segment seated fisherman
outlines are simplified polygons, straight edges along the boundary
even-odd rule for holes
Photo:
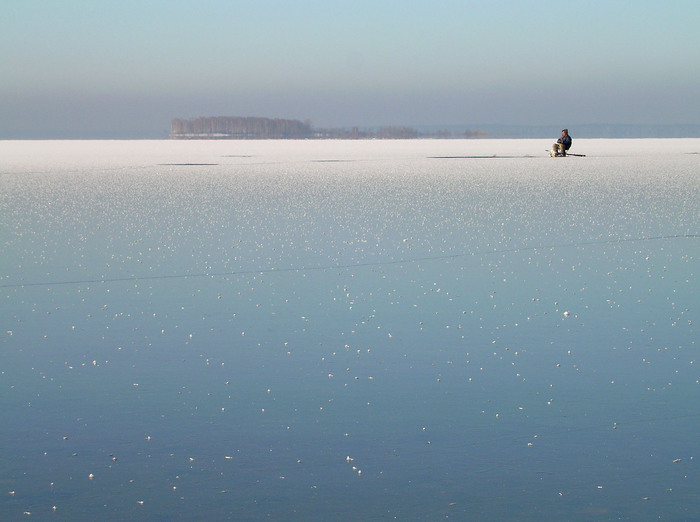
[[[555,156],[566,156],[566,151],[568,151],[572,144],[572,138],[568,133],[568,129],[563,129],[560,137],[554,145],[552,150]]]

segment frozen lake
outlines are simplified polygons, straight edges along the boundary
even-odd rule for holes
[[[548,158],[551,140],[258,141],[0,141],[0,407],[0,519],[81,520],[505,520],[689,519],[700,513],[700,365],[697,326],[700,322],[700,139],[576,140],[572,151],[588,157]]]

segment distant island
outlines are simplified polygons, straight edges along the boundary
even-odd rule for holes
[[[172,121],[169,135],[170,139],[403,139],[426,138],[467,138],[484,137],[480,131],[465,131],[435,130],[429,129],[420,131],[414,128],[403,126],[385,126],[376,128],[362,129],[358,127],[321,129],[314,128],[309,121],[255,117],[201,117],[192,119],[176,119]]]
[[[355,127],[345,128],[314,128],[310,121],[256,117],[228,117],[221,116],[171,120],[169,136],[172,139],[324,139],[403,139],[426,138],[452,139],[475,138],[497,138],[526,139],[555,138],[560,135],[561,128],[568,127],[575,138],[700,138],[700,125],[694,124],[668,125],[614,124],[581,124],[569,123],[558,125],[523,125],[481,124],[476,131],[463,125],[409,127],[405,126],[386,126],[366,128]]]

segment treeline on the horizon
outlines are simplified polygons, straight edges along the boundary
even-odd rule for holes
[[[433,137],[437,138],[466,137],[481,137],[483,133],[476,131],[454,132],[447,130],[420,131],[408,126],[385,126],[373,129],[360,129],[359,127],[319,129],[314,128],[308,120],[304,122],[297,120],[256,117],[201,117],[192,119],[174,119],[171,123],[169,138],[176,139],[407,139]]]
[[[171,122],[170,137],[183,139],[243,139],[266,138],[308,138],[313,132],[310,122],[302,122],[298,120],[276,119],[253,117],[201,117],[187,120],[176,119]]]

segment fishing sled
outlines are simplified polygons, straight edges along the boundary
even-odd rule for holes
[[[586,155],[584,154],[579,154],[571,153],[567,152],[564,154],[556,152],[553,150],[547,150],[545,151],[549,153],[550,157],[566,157],[570,156],[581,157],[586,157]]]

